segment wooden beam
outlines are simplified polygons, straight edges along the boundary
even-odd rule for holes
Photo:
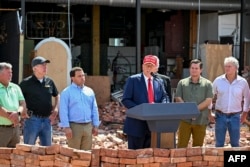
[[[93,5],[92,16],[93,19],[92,20],[93,27],[92,30],[93,34],[92,35],[92,41],[93,49],[92,47],[93,59],[93,75],[100,75],[100,6],[96,5]],[[103,63],[105,63],[104,61]]]
[[[191,10],[193,11],[190,11],[190,31],[189,35],[190,33],[189,37],[190,35],[189,48],[189,58],[192,59],[193,59],[193,48],[195,43],[196,45],[197,41],[197,14],[195,10]]]

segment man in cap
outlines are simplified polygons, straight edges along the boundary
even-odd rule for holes
[[[19,84],[21,88],[26,101],[28,111],[29,118],[25,120],[24,125],[24,143],[33,145],[36,143],[36,139],[39,137],[40,141],[40,145],[45,146],[50,146],[52,143],[52,129],[51,124],[54,123],[58,113],[59,95],[58,91],[52,79],[46,76],[47,72],[47,63],[50,63],[50,61],[40,56],[36,56],[31,63],[33,73],[34,74],[26,78]],[[52,95],[54,98],[54,105],[52,105]]]
[[[126,82],[122,101],[123,105],[128,109],[134,107],[143,103],[163,103],[170,102],[166,95],[163,85],[162,79],[154,79],[151,74],[155,69],[157,65],[157,59],[152,55],[148,55],[144,57],[142,67],[142,73],[136,74],[129,77]],[[124,128],[124,133],[126,133],[128,138],[128,149],[134,149],[149,148],[151,141],[151,133],[149,129],[146,121],[128,117],[126,117]]]

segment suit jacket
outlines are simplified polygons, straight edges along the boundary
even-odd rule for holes
[[[123,105],[128,109],[140,104],[144,103],[148,103],[147,87],[146,84],[143,73],[139,73],[129,77],[126,82],[122,100]],[[148,126],[146,121],[136,119],[128,117],[127,116],[124,125],[124,129],[123,129],[126,134],[137,137],[143,137],[145,134],[150,133]],[[154,97],[155,104],[156,103],[163,103],[170,102],[166,99],[165,92],[165,91],[162,85],[163,84],[162,82],[164,81],[157,79],[153,79]]]
[[[171,81],[170,77],[167,76],[162,74],[156,73],[155,76],[161,78],[163,80],[163,84],[165,89],[170,102],[172,102],[172,96],[171,85]]]

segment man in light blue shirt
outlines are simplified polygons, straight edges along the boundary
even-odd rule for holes
[[[96,100],[95,95],[92,89],[84,85],[85,81],[85,75],[83,69],[79,67],[75,67],[70,71],[70,75],[72,84],[64,89],[61,94],[60,99],[60,112],[59,110],[60,121],[59,126],[63,128],[68,141],[68,146],[72,148],[84,150],[91,150],[92,146],[92,134],[97,136],[98,132],[99,120],[99,116],[97,104]]]

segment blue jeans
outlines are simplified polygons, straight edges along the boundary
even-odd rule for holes
[[[39,137],[40,141],[40,145],[45,146],[50,146],[52,143],[52,126],[51,126],[49,118],[40,118],[33,116],[31,116],[31,117],[25,120],[24,125],[24,136],[23,134],[24,139],[24,143],[27,144],[34,145],[36,141],[37,137]]]
[[[232,115],[224,115],[226,114],[216,112],[216,118],[215,131],[216,143],[216,147],[224,147],[225,137],[227,129],[228,130],[230,138],[230,143],[232,147],[239,147],[240,131],[240,113],[239,113]]]

